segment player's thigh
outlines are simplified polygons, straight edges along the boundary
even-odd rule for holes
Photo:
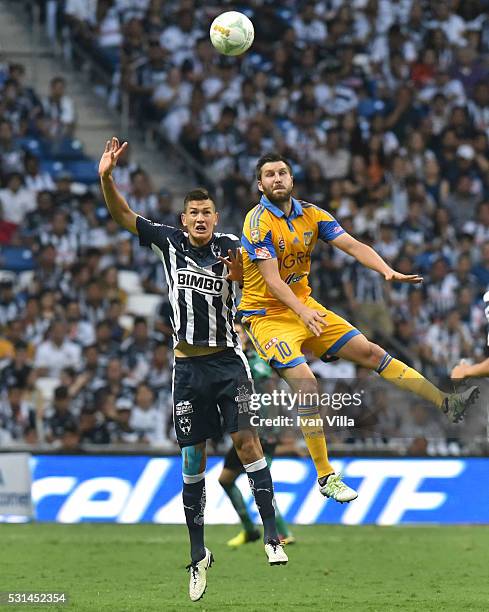
[[[275,369],[289,368],[306,361],[301,348],[303,342],[311,334],[295,313],[289,309],[278,315],[255,316],[243,321],[243,325],[261,358],[265,360]]]
[[[224,431],[231,434],[238,431],[251,428],[250,421],[252,414],[251,408],[254,390],[249,365],[241,349],[237,347],[214,355],[212,366],[207,373],[207,377],[209,384],[209,391],[218,406],[220,417],[222,417]]]
[[[317,382],[314,374],[307,363],[303,362],[293,367],[285,368],[278,370],[281,377],[286,381],[293,391],[298,393],[315,392],[317,391]]]
[[[302,349],[312,352],[317,357],[340,355],[339,354],[340,349],[348,343],[354,337],[361,335],[361,332],[346,320],[332,311],[326,309],[320,304],[311,298],[309,298],[307,303],[308,307],[321,309],[326,311],[326,316],[325,318],[326,324],[320,336],[311,336],[303,342]]]
[[[182,358],[175,361],[173,381],[173,410],[174,424],[177,440],[181,448],[192,446],[211,438],[220,437],[221,433],[220,421],[215,399],[212,394],[205,368],[198,358]]]

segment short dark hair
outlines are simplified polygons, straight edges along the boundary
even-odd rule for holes
[[[54,394],[54,398],[57,399],[65,399],[69,398],[69,394],[68,389],[66,386],[59,386],[55,389]]]
[[[191,201],[201,201],[210,200],[213,204],[215,209],[215,204],[213,199],[207,190],[207,189],[199,187],[188,192],[184,199],[184,211],[186,211],[188,203]]]
[[[275,162],[281,162],[285,163],[291,175],[292,175],[292,168],[290,163],[285,157],[280,154],[271,152],[272,153],[267,153],[262,156],[258,161],[256,165],[256,177],[259,181],[261,178],[261,172],[262,168],[266,163]]]

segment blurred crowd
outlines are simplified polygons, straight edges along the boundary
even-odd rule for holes
[[[310,278],[316,298],[354,322],[367,335],[445,386],[452,367],[461,359],[480,360],[486,353],[487,337],[483,297],[489,286],[489,0],[342,0],[221,2],[218,6],[198,0],[67,0],[57,3],[58,35],[76,64],[94,60],[110,77],[107,95],[114,106],[120,105],[122,92],[129,93],[133,124],[161,130],[168,141],[185,149],[203,168],[197,179],[213,188],[222,214],[222,227],[240,233],[242,218],[258,198],[253,173],[256,160],[265,151],[276,150],[287,156],[293,164],[297,196],[329,210],[347,230],[372,246],[400,272],[420,272],[426,280],[420,288],[391,284],[329,245],[318,245]],[[33,281],[24,287],[17,278],[1,283],[0,298],[4,373],[30,368],[23,383],[5,393],[4,415],[12,411],[10,394],[35,387],[35,376],[60,377],[51,405],[45,409],[46,440],[54,439],[56,427],[48,422],[64,401],[75,441],[132,441],[131,435],[148,443],[169,437],[169,319],[161,268],[108,218],[97,187],[79,187],[69,176],[42,174],[36,156],[23,150],[22,139],[28,136],[54,141],[74,135],[76,110],[61,81],[52,84],[51,100],[40,100],[23,82],[22,67],[9,66],[3,78],[0,107],[0,158],[2,173],[0,240],[30,250],[35,266]],[[177,223],[170,192],[154,193],[150,178],[126,156],[116,171],[116,181],[134,210],[158,222]],[[238,59],[218,55],[208,41],[208,26],[215,14],[228,9],[244,10],[255,24],[255,41],[250,51]],[[128,321],[125,296],[117,284],[120,269],[140,272],[144,291],[161,295],[162,305],[153,318]],[[40,436],[26,407],[16,409],[29,437]],[[158,384],[151,378],[156,358],[161,372]]]

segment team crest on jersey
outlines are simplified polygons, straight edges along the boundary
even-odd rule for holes
[[[260,237],[260,233],[259,229],[251,229],[250,235],[251,233],[251,238],[252,242],[258,242]]]
[[[187,414],[193,413],[193,407],[191,402],[189,401],[184,400],[177,403],[175,407],[175,415],[177,416],[181,416]]]
[[[278,342],[278,338],[274,337],[273,336],[265,345],[265,350],[267,350],[272,346]]]
[[[280,251],[284,251],[285,249],[285,241],[283,237],[280,237],[279,241],[278,242],[278,246]]]
[[[189,435],[191,431],[192,423],[191,418],[187,416],[183,416],[178,419],[178,423],[181,430],[184,435]]]
[[[250,407],[251,396],[248,388],[245,384],[237,388],[238,394],[235,398],[235,400],[238,406],[238,414],[248,413],[251,408]]]
[[[219,245],[220,244],[212,243],[211,246],[211,250],[214,256],[217,258],[221,256],[221,249]]]
[[[313,231],[307,231],[303,233],[304,243],[304,244],[306,247],[310,245],[312,241],[313,235]]]

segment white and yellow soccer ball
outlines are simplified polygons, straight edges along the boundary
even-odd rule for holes
[[[252,44],[254,39],[254,28],[250,19],[242,13],[237,11],[228,11],[217,16],[212,23],[210,29],[210,35],[211,43],[219,53],[230,56],[235,56],[240,55],[248,50]]]

